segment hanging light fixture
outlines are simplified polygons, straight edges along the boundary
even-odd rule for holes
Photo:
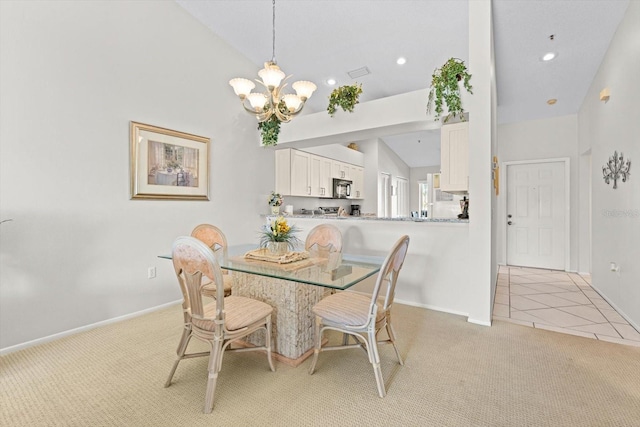
[[[272,0],[273,13],[272,26],[272,59],[264,64],[264,68],[258,72],[260,79],[255,80],[267,89],[264,93],[251,92],[255,87],[255,83],[247,79],[241,78],[234,78],[228,82],[240,99],[245,110],[256,116],[259,122],[264,122],[268,120],[274,115],[282,122],[288,122],[303,109],[305,103],[317,88],[314,83],[307,81],[298,81],[293,83],[292,87],[297,94],[283,94],[282,91],[287,85],[286,81],[290,76],[285,77],[285,73],[281,71],[276,62],[275,55],[275,0]],[[246,99],[251,107],[247,107]]]

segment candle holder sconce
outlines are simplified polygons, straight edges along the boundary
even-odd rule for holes
[[[629,178],[631,161],[629,160],[625,161],[622,151],[618,157],[617,151],[614,151],[614,155],[610,157],[607,164],[602,168],[603,174],[603,178],[606,184],[609,184],[612,179],[613,181],[613,189],[617,189],[617,180],[621,178],[623,183]]]

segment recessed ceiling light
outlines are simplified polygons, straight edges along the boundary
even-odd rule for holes
[[[336,84],[336,80],[332,78],[330,78],[326,80],[327,85],[332,86]]]
[[[398,65],[404,65],[406,62],[406,58],[402,57],[399,57],[396,62],[397,62]]]
[[[556,53],[552,52],[547,52],[542,58],[543,61],[550,61],[554,59],[557,55]]]
[[[547,99],[547,103],[548,105],[552,105],[556,104],[557,100],[558,99],[553,98],[548,100]]]

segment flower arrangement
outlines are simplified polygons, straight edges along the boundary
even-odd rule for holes
[[[274,193],[276,192],[272,191],[270,197],[269,195],[268,204],[271,206],[281,206],[283,202],[283,196],[278,193]]]
[[[267,223],[261,232],[260,243],[260,247],[267,247],[270,242],[280,242],[287,243],[287,245],[290,249],[294,249],[296,244],[300,243],[300,240],[293,234],[300,230],[294,225],[290,226],[284,217],[280,216]]]

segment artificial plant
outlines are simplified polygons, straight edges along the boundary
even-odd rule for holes
[[[451,58],[446,61],[442,67],[435,69],[432,75],[431,87],[428,100],[427,111],[431,113],[433,104],[435,103],[435,119],[438,120],[443,112],[443,102],[447,107],[448,113],[444,120],[445,124],[452,117],[459,117],[461,121],[465,121],[464,110],[462,104],[459,82],[461,81],[465,89],[472,95],[472,87],[469,82],[471,77],[464,62],[457,58]]]
[[[327,108],[329,115],[333,117],[338,106],[342,108],[346,112],[353,112],[355,105],[359,103],[359,97],[362,92],[362,85],[357,83],[350,85],[344,85],[333,90],[329,98],[329,104]]]

